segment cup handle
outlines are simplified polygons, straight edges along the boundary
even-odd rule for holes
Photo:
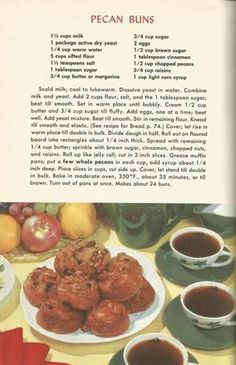
[[[220,267],[225,266],[231,263],[232,262],[234,258],[231,252],[227,251],[223,251],[219,257],[226,256],[228,256],[228,260],[221,262],[218,263],[216,262],[211,265],[211,267]]]
[[[223,325],[226,326],[235,326],[236,325],[236,321],[230,321],[225,324]]]

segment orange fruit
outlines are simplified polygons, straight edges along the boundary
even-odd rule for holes
[[[21,227],[19,223],[11,216],[7,214],[0,214],[0,254],[4,253],[8,253],[20,244],[21,234]]]
[[[76,239],[88,236],[95,230],[96,226],[96,211],[95,206],[91,203],[66,203],[59,209],[58,219],[60,223],[63,234],[68,238],[72,239]]]

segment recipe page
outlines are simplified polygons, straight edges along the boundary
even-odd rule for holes
[[[154,365],[233,364],[235,360],[235,256],[236,234],[234,144],[235,63],[234,36],[235,0],[132,0],[113,2],[106,0],[0,0],[0,172],[0,365]],[[162,356],[169,361],[159,362]]]
[[[62,196],[67,200],[115,201],[208,202],[228,202],[233,185],[232,172],[233,131],[232,122],[232,27],[233,1],[155,1],[118,3],[114,5],[107,1],[89,1],[85,4],[79,1],[14,1],[1,1],[1,118],[2,128],[0,145],[2,178],[0,183],[2,200],[19,200],[36,200],[57,200]]]

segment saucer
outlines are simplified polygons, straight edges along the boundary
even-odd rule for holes
[[[109,362],[108,365],[126,365],[123,359],[123,350],[125,349],[122,349],[114,355],[113,356]],[[199,363],[195,357],[188,352],[189,359],[188,357],[189,362],[190,362],[194,364],[199,364]]]
[[[203,281],[207,280],[220,282],[226,280],[232,273],[235,265],[234,261],[229,264],[225,266],[219,267],[213,267],[200,270],[191,270],[181,265],[174,256],[170,247],[169,242],[167,242],[160,247],[156,253],[155,260],[157,267],[164,276],[169,280],[177,284],[185,286],[189,285],[198,281]],[[228,250],[225,248],[226,252]]]
[[[167,327],[171,334],[181,342],[186,345],[197,349],[210,350],[222,350],[231,347],[235,345],[236,326],[224,326],[219,328],[211,329],[205,329],[195,326],[187,317],[181,305],[180,300],[180,295],[171,301],[167,306],[164,312],[164,321]]]
[[[0,255],[0,308],[6,304],[9,298],[14,290],[15,286],[15,273],[13,268],[9,261],[4,257]]]

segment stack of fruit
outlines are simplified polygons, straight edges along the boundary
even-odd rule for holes
[[[96,210],[94,204],[90,203],[22,203],[17,202],[13,203],[0,203],[0,254],[8,253],[19,245],[29,252],[44,252],[56,246],[62,235],[66,238],[71,239],[77,239],[85,237],[91,234],[96,229],[97,217]]]

